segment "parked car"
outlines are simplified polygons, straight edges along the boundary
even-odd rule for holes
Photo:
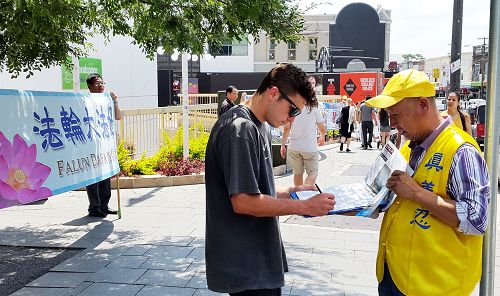
[[[486,105],[479,105],[475,108],[474,119],[474,124],[472,130],[472,134],[480,146],[481,147],[485,146],[484,145],[485,125],[485,119]]]
[[[468,102],[468,107],[474,107],[484,105],[486,105],[486,100],[482,99],[470,99]]]
[[[472,125],[472,132],[473,136],[476,140],[480,146],[480,147],[483,151],[484,147],[485,123],[485,119],[486,105],[480,105],[475,108],[471,108],[468,110],[473,110],[475,111],[474,115],[476,123]],[[499,148],[499,154],[497,162],[497,169],[498,183],[500,187],[500,146]]]

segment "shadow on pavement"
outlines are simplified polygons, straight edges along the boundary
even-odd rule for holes
[[[0,284],[1,282],[0,296],[4,295],[8,295],[22,288],[26,285],[49,271],[54,267],[69,261],[79,256],[84,249],[93,249],[105,241],[113,231],[114,227],[113,223],[107,220],[103,220],[91,230],[74,227],[65,228],[60,226],[32,227],[7,227],[3,229],[0,238],[1,243],[0,250]],[[96,221],[97,219],[86,216],[62,224],[68,226],[84,226]],[[71,243],[79,233],[84,231],[86,232],[83,236]]]
[[[154,193],[155,193],[161,190],[161,187],[155,187],[155,188],[148,192],[144,194],[140,195],[140,197],[134,198],[130,198],[128,201],[128,206],[133,206],[142,202],[150,198],[154,197]]]
[[[47,248],[42,248],[7,246],[0,246],[0,271],[0,284],[1,282],[0,296],[6,296],[20,289],[32,281],[46,273],[53,267],[70,258],[80,253],[81,249]]]

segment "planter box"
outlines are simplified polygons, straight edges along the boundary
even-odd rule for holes
[[[149,175],[130,177],[119,177],[119,183],[120,189],[146,188],[157,187],[166,187],[183,185],[204,184],[205,182],[205,174],[199,174],[197,175],[171,176],[153,175]],[[111,179],[111,188],[116,189],[117,182],[117,178]],[[78,189],[80,191],[86,191],[85,187]]]
[[[148,175],[144,176],[128,177],[119,177],[119,184],[121,189],[143,188],[156,187],[166,187],[183,185],[202,184],[205,182],[204,174],[197,175],[173,176]],[[111,180],[111,185],[113,189],[116,189],[117,180],[116,178]]]

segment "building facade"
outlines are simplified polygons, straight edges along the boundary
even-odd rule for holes
[[[432,82],[437,82],[441,88],[447,88],[450,82],[450,55],[437,57],[428,58],[419,63],[414,65],[413,67],[422,71],[428,74]],[[472,77],[473,69],[473,52],[463,52],[461,55],[461,65],[460,72],[461,70],[460,84],[462,88],[469,87],[471,86]]]
[[[295,43],[290,43],[278,42],[274,39],[270,38],[263,31],[259,35],[259,43],[255,44],[254,57],[254,72],[267,72],[274,67],[274,64],[284,62],[293,63],[308,72],[315,72],[315,62],[320,48],[329,46],[329,27],[330,23],[334,22],[336,15],[328,15],[304,15],[305,25],[305,29],[301,34],[303,38],[301,42]]]
[[[316,72],[316,61],[321,48],[329,48],[331,52],[336,37],[331,28],[336,24],[338,14],[324,14],[322,15],[304,15],[305,25],[305,30],[301,33],[303,37],[302,41],[294,44],[282,42],[278,43],[273,39],[266,36],[265,32],[261,32],[259,36],[260,43],[255,44],[254,59],[254,72],[268,72],[276,63],[283,62],[292,62],[308,72]],[[383,65],[375,69],[366,69],[369,70],[377,70],[381,71],[387,69],[389,61],[390,39],[391,11],[381,7],[373,8],[367,4],[357,3],[346,5],[342,10],[349,10],[350,7],[354,10],[364,9],[373,10],[373,13],[378,16],[378,22],[384,26],[380,49],[382,52]],[[334,66],[334,72],[341,72],[346,70]],[[361,18],[356,20],[363,24],[365,20]],[[350,43],[350,46],[356,51],[355,45]]]

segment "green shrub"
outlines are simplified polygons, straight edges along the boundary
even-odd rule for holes
[[[189,128],[189,158],[192,159],[205,160],[205,152],[209,137],[208,133],[204,131],[202,122]],[[167,136],[170,141],[171,146],[171,150],[177,158],[183,158],[183,126],[180,126],[177,130],[173,140],[172,140]],[[198,133],[198,135],[195,139],[195,137]]]
[[[130,162],[132,161],[131,150],[130,152],[130,147],[134,147],[132,146],[134,145],[126,144],[124,140],[120,141],[117,147],[117,151],[118,161],[122,176],[123,175],[129,176],[131,175],[130,170]]]
[[[131,144],[121,141],[118,145],[117,151],[118,155],[118,160],[122,175],[126,176],[139,175],[152,175],[160,171],[164,174],[171,174],[175,175],[185,173],[197,173],[204,168],[203,162],[205,158],[206,147],[208,142],[209,134],[204,131],[202,123],[193,126],[189,130],[190,136],[189,140],[189,160],[187,161],[183,161],[183,127],[180,126],[172,139],[167,132],[163,131],[163,140],[161,148],[154,156],[148,157],[143,153],[140,159],[132,159],[135,152],[135,147]],[[194,138],[198,134],[197,139]],[[195,162],[188,161],[195,160]]]
[[[129,171],[131,175],[154,175],[158,169],[158,162],[156,157],[154,156],[150,157],[146,157],[144,152],[140,159],[134,160],[129,161],[128,166],[129,164]]]

